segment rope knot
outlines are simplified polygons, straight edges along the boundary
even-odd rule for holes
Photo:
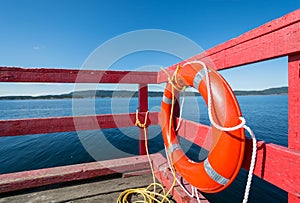
[[[135,126],[137,126],[141,128],[145,128],[144,129],[148,127],[148,125],[147,124],[149,111],[146,112],[145,117],[144,123],[141,123],[138,117],[139,113],[138,114],[138,109],[136,109],[136,117]]]
[[[161,68],[165,73],[168,77],[168,81],[172,86],[175,89],[180,92],[180,91],[184,91],[185,90],[187,86],[183,84],[184,82],[177,78],[179,70],[183,68],[183,66],[177,65],[177,67],[175,71],[172,76],[169,73],[169,72],[162,68]]]

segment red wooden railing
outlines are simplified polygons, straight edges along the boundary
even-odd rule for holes
[[[182,62],[179,64],[183,64],[188,61],[197,60],[202,60],[213,67],[217,70],[221,70],[284,56],[288,56],[288,80],[289,84],[288,95],[288,148],[283,147],[273,144],[268,144],[261,141],[258,144],[258,153],[254,174],[283,189],[289,193],[289,202],[300,202],[300,9],[295,11],[282,17],[267,23],[238,37],[233,39]],[[246,146],[245,158],[243,166],[248,169],[251,151],[251,145],[249,142]],[[161,71],[158,77],[158,81],[162,82],[167,80],[166,75]],[[175,70],[177,65],[168,68],[171,75]],[[183,137],[189,138],[193,133],[184,132]],[[194,141],[194,138],[189,139]]]
[[[238,37],[197,55],[183,62],[194,60],[201,60],[218,70],[226,69],[284,56],[288,56],[288,73],[289,81],[288,104],[288,148],[269,143],[258,142],[257,160],[254,172],[257,176],[287,191],[289,195],[289,202],[300,202],[300,77],[300,9],[289,14],[246,33]],[[59,83],[132,83],[139,84],[139,101],[140,119],[142,123],[148,107],[148,84],[157,84],[167,81],[167,77],[164,72],[97,71],[93,70],[87,70],[80,72],[81,76],[77,77],[79,70],[56,69],[42,69],[6,67],[0,67],[0,82],[36,82]],[[69,117],[4,120],[0,121],[0,136],[10,136],[69,131],[103,128],[109,128],[135,126],[135,113],[108,115],[98,115]],[[65,181],[75,180],[63,166],[58,169],[43,169],[41,173],[31,171],[10,174],[0,175],[0,192],[8,191]],[[179,130],[179,135],[201,146],[204,142],[204,138],[200,135],[205,135],[209,127],[190,121],[184,120]],[[251,140],[247,140],[245,156],[243,164],[244,169],[249,168],[252,145]],[[159,112],[150,112],[149,119],[151,125],[158,125]],[[43,181],[46,175],[42,176],[37,180],[37,174],[50,174],[54,172],[59,174],[54,179],[48,178],[45,184]],[[95,173],[90,172],[94,166],[88,164],[84,166],[86,172],[91,174],[87,177],[96,177]],[[140,134],[140,153],[145,154],[143,138],[143,130]],[[166,69],[172,74],[176,67],[175,65]],[[74,118],[81,121],[79,126],[73,124]],[[67,166],[72,168],[71,173],[75,173],[77,166]],[[16,180],[15,177],[24,177]]]

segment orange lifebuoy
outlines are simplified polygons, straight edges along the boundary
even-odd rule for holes
[[[160,125],[161,125],[164,142],[167,150],[168,155],[171,159],[176,171],[189,183],[201,191],[208,193],[213,193],[221,191],[231,184],[239,172],[243,160],[245,145],[245,135],[243,127],[232,131],[225,131],[218,129],[213,124],[211,128],[212,138],[212,146],[207,158],[201,162],[195,162],[190,160],[181,149],[174,127],[174,122],[169,122],[172,109],[172,92],[175,93],[182,87],[189,86],[196,88],[200,93],[206,102],[208,102],[208,93],[205,74],[209,74],[209,78],[211,90],[211,111],[212,119],[220,126],[228,127],[237,126],[240,122],[241,113],[239,105],[233,92],[228,84],[220,74],[211,68],[204,70],[204,66],[199,63],[187,63],[176,73],[176,81],[168,82],[165,89],[162,102]]]

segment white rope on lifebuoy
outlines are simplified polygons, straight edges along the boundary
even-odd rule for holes
[[[241,121],[241,123],[235,126],[231,127],[224,127],[219,125],[213,120],[211,108],[211,96],[211,89],[210,80],[207,67],[206,64],[201,61],[192,61],[184,64],[183,67],[186,65],[190,64],[194,64],[196,63],[202,65],[203,68],[205,72],[206,82],[208,97],[208,113],[209,119],[212,125],[219,130],[224,131],[232,131],[237,130],[241,128],[243,128],[248,131],[252,139],[252,153],[250,166],[244,195],[243,203],[247,203],[250,191],[253,174],[254,168],[255,168],[255,164],[257,148],[257,142],[256,137],[254,133],[251,129],[251,128],[246,125],[246,121],[244,117],[238,117]]]
[[[216,129],[223,131],[234,131],[243,128],[248,131],[252,139],[252,153],[250,166],[245,190],[244,195],[243,203],[247,203],[250,191],[253,174],[254,168],[255,168],[255,164],[257,148],[257,141],[254,133],[251,129],[251,128],[246,125],[246,121],[244,117],[238,117],[241,121],[241,123],[235,126],[229,127],[224,127],[219,125],[213,120],[211,108],[211,99],[212,101],[211,89],[210,80],[207,67],[206,68],[206,64],[201,61],[191,61],[193,62],[188,62],[183,65],[182,67],[189,64],[194,64],[196,63],[202,65],[203,68],[205,72],[206,82],[208,97],[208,116],[211,123]],[[178,183],[188,196],[192,197],[196,197],[198,203],[202,202],[201,201],[198,194],[197,190],[195,187],[191,186],[192,190],[192,192],[187,191],[186,189],[176,177],[173,178],[175,178],[177,183]],[[183,100],[181,104],[179,122],[177,126],[176,131],[179,129],[181,123],[182,107],[183,109],[184,97]],[[171,164],[167,153],[166,151],[169,168],[172,170]],[[171,172],[174,173],[174,171]]]

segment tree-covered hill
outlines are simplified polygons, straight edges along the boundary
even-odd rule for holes
[[[136,97],[138,96],[138,92],[130,91],[120,91],[100,90],[90,90],[86,91],[81,91],[58,95],[54,95],[34,96],[6,96],[0,97],[0,100],[12,100],[33,99],[57,99],[78,98],[89,98],[96,97],[94,98],[116,97]],[[250,95],[276,95],[287,94],[288,92],[288,87],[281,87],[277,88],[271,88],[263,90],[257,91],[251,90],[253,91],[234,91],[235,95],[239,96]],[[164,92],[151,92],[151,91],[148,93],[149,97],[162,97],[163,93]],[[186,92],[185,96],[199,96],[201,95],[197,92]]]

